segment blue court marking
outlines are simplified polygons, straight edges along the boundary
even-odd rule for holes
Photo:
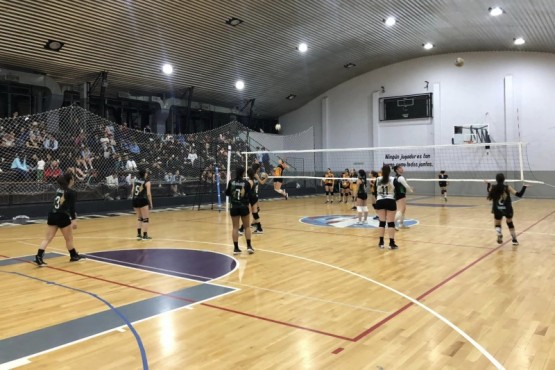
[[[26,262],[33,262],[35,258],[35,254],[31,256],[24,256],[15,258],[11,258],[0,260],[0,267],[2,266],[6,266],[23,263]],[[55,253],[45,253],[44,258],[51,258],[64,256],[63,254]]]
[[[148,370],[148,362],[145,349],[141,339],[138,333],[123,313],[106,300],[99,296],[93,293],[54,282],[31,276],[17,272],[10,272],[0,271],[1,272],[15,275],[43,282],[49,285],[54,285],[71,290],[89,295],[99,300],[109,307],[125,324],[131,331],[135,337],[141,354],[143,370]],[[38,340],[42,336],[36,332],[46,333],[44,345],[48,345],[52,340],[52,333],[48,333],[49,328],[36,331],[35,332],[14,337],[0,341],[0,361],[3,361],[3,353],[5,352],[3,346],[4,342],[7,341],[9,348],[10,344],[16,348],[7,349],[6,352],[12,354],[16,352],[18,348],[27,343],[25,336],[35,333],[33,340]],[[19,358],[26,357],[26,355],[24,355],[4,362],[12,361]],[[78,335],[80,331],[74,329],[73,333]],[[71,321],[59,325],[67,325],[73,322]],[[64,338],[68,331],[62,331]],[[22,343],[20,342],[14,338],[23,339]],[[15,340],[10,343],[10,339],[15,339]],[[33,353],[41,352],[40,350]]]
[[[142,320],[207,300],[237,290],[236,288],[225,287],[204,283],[195,286],[179,290],[165,295],[147,299],[115,308],[110,305],[110,310],[100,312],[52,326],[0,340],[0,365],[7,362],[34,355],[93,336],[110,331],[122,326],[122,318],[127,326]],[[49,284],[61,285],[18,273],[14,274],[45,282]],[[92,293],[84,292],[96,298],[100,298]],[[85,292],[80,290],[67,287],[76,291]],[[143,364],[144,366],[146,358],[146,353]],[[6,273],[10,272],[0,271]]]
[[[355,215],[322,215],[318,216],[309,216],[299,219],[300,222],[314,226],[342,228],[363,229],[374,229],[379,228],[379,220],[375,220],[371,217],[363,224],[357,224],[359,218]],[[412,227],[419,224],[419,221],[415,219],[405,219],[403,224],[407,227]]]

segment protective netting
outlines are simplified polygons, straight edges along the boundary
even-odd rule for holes
[[[226,176],[228,146],[232,150],[231,167],[245,163],[241,152],[262,146],[250,136],[252,132],[238,122],[233,122],[212,131],[183,135],[156,134],[133,130],[109,121],[76,106],[72,106],[38,114],[0,120],[0,204],[18,204],[48,201],[55,186],[55,178],[67,170],[72,170],[77,177],[76,188],[79,192],[79,199],[123,199],[129,197],[130,183],[138,168],[144,166],[150,169],[154,196],[180,196],[214,191],[214,165],[218,166],[224,183]]]

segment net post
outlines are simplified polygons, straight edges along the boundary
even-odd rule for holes
[[[522,144],[524,143],[520,142],[519,141],[518,146],[519,157],[520,173],[521,181],[524,181],[523,166],[523,161]]]
[[[221,200],[220,181],[219,169],[216,163],[215,165],[215,174],[216,184],[217,198],[218,208],[218,212],[221,212]]]
[[[228,145],[227,158],[227,164],[226,183],[226,188],[231,178],[231,168],[230,170],[231,162],[231,145]],[[230,197],[226,196],[226,213],[229,209],[229,198]]]

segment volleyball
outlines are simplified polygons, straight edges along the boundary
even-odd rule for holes
[[[460,57],[459,57],[457,58],[456,58],[455,62],[455,66],[460,67],[462,67],[464,64],[464,59]]]

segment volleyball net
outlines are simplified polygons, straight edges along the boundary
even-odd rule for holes
[[[430,189],[439,181],[438,175],[441,170],[448,174],[448,182],[452,184],[461,183],[455,187],[459,193],[471,195],[478,189],[474,186],[469,189],[468,184],[474,183],[495,182],[496,173],[503,173],[508,183],[523,182],[531,184],[545,184],[535,178],[532,171],[526,168],[528,161],[525,143],[515,142],[513,143],[479,143],[471,144],[361,148],[286,150],[272,151],[272,155],[283,160],[288,164],[302,162],[304,165],[302,170],[294,166],[289,166],[281,177],[301,186],[317,188],[321,187],[325,172],[330,169],[336,181],[344,180],[343,173],[349,171],[349,179],[355,180],[351,174],[362,169],[369,175],[370,171],[379,172],[383,165],[399,165],[404,167],[407,179],[411,182],[425,183],[425,188]],[[243,152],[245,163],[253,163],[259,153],[254,152]],[[274,173],[265,169],[272,179]]]

